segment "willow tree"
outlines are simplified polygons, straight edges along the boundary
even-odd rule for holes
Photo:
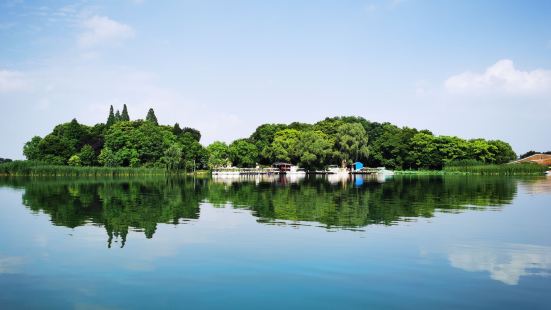
[[[335,143],[336,151],[338,152],[337,157],[344,162],[349,163],[367,158],[369,153],[368,144],[368,136],[363,126],[358,123],[347,123],[339,126],[336,131],[335,136]]]

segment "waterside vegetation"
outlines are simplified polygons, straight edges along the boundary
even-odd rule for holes
[[[448,173],[505,174],[541,173],[544,169],[530,165],[519,165],[512,168],[505,164],[517,158],[509,143],[499,140],[472,139],[468,140],[453,136],[438,136],[427,130],[396,126],[392,124],[372,122],[360,117],[333,117],[311,124],[295,122],[288,124],[261,124],[249,137],[238,139],[229,144],[216,141],[205,147],[200,142],[201,134],[198,130],[188,127],[181,128],[178,122],[172,126],[159,124],[153,108],[149,110],[144,120],[131,120],[126,104],[121,112],[115,111],[111,105],[106,122],[91,126],[80,124],[76,119],[56,126],[53,131],[44,137],[35,136],[25,144],[23,152],[28,161],[17,161],[0,164],[0,174],[15,175],[125,175],[158,174],[162,170],[172,173],[186,172],[232,166],[247,168],[259,166],[268,166],[275,162],[287,162],[309,170],[323,169],[329,165],[345,166],[359,160],[369,167],[384,167],[388,169],[412,172],[441,171]]]

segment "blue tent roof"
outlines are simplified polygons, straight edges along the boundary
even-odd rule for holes
[[[359,162],[355,162],[354,164],[355,168],[355,170],[359,170],[363,168],[363,166],[364,168],[363,163]]]

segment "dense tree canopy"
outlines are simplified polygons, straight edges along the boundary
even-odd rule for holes
[[[212,169],[215,168],[225,167],[231,164],[230,157],[230,150],[227,144],[219,141],[215,141],[207,147],[208,155],[209,153],[208,162],[208,167]]]
[[[0,164],[5,163],[12,162],[12,160],[7,158],[0,158]]]
[[[258,156],[258,152],[257,147],[246,139],[238,139],[229,145],[229,149],[230,159],[235,166],[242,167],[255,167],[257,162]]]
[[[427,130],[396,126],[392,124],[372,122],[360,117],[338,117],[328,118],[313,124],[295,122],[290,124],[263,124],[256,128],[249,138],[236,140],[229,145],[217,141],[205,148],[200,144],[201,134],[197,129],[182,127],[177,123],[172,126],[159,125],[153,109],[149,110],[145,120],[131,121],[125,104],[121,113],[114,113],[114,107],[110,107],[106,123],[89,126],[80,124],[76,120],[56,126],[53,131],[43,138],[36,136],[25,144],[23,152],[27,159],[46,162],[51,164],[89,166],[100,165],[109,166],[152,167],[166,167],[172,170],[192,170],[204,168],[215,168],[230,165],[241,167],[253,167],[257,165],[268,165],[279,161],[288,162],[309,169],[321,169],[328,165],[343,165],[358,161],[372,167],[384,166],[390,169],[440,169],[457,161],[470,160],[488,164],[503,164],[515,159],[516,155],[509,144],[503,141],[478,139],[465,140],[454,136],[438,136]],[[528,156],[534,152],[530,152],[522,156]]]
[[[92,127],[80,124],[74,119],[70,122],[56,126],[52,132],[43,138],[36,136],[26,143],[23,150],[24,155],[30,160],[42,161],[51,164],[82,166],[128,166],[132,167],[145,166],[170,167],[170,169],[181,169],[203,168],[206,163],[205,149],[199,144],[200,132],[190,127],[175,133],[173,127],[158,125],[153,110],[148,113],[148,121],[141,120],[129,121],[128,108],[124,105],[122,113],[115,113],[111,105],[106,124],[97,124]],[[180,156],[178,160],[167,161],[176,154]]]

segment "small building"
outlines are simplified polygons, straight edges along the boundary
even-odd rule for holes
[[[292,164],[288,163],[281,162],[277,162],[272,164],[272,167],[278,170],[280,174],[281,173],[285,173],[291,171]]]

